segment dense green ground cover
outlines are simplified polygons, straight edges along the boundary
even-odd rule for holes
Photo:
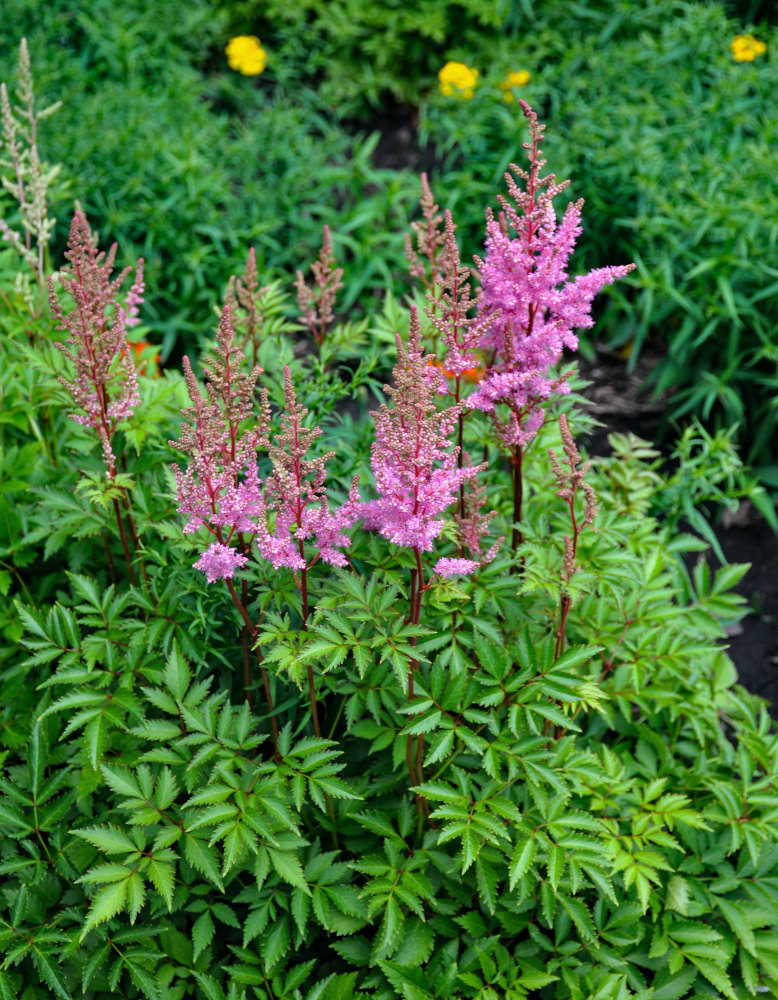
[[[462,360],[480,317],[462,306],[470,252],[483,246],[482,211],[505,189],[499,175],[529,135],[499,85],[508,69],[532,73],[520,92],[549,109],[548,165],[590,199],[594,225],[570,264],[570,279],[646,241],[637,276],[620,280],[596,332],[639,345],[668,319],[680,371],[691,301],[715,327],[716,361],[766,335],[737,297],[727,350],[707,284],[678,292],[685,246],[666,247],[654,203],[664,191],[668,230],[688,236],[677,213],[696,199],[673,201],[660,164],[699,154],[700,122],[729,114],[719,91],[740,86],[741,128],[722,156],[719,132],[709,135],[710,168],[762,147],[768,62],[734,63],[727,47],[735,26],[715,4],[626,5],[479,6],[438,0],[398,11],[391,51],[408,51],[369,83],[356,57],[373,12],[346,2],[301,7],[191,4],[184,15],[165,6],[92,4],[90,13],[11,0],[11,20],[28,34],[43,93],[66,104],[37,129],[47,158],[64,163],[48,192],[60,220],[50,251],[44,208],[28,213],[32,240],[0,255],[0,999],[257,1000],[736,1000],[778,989],[778,737],[764,702],[740,688],[723,640],[745,611],[733,590],[747,566],[709,567],[705,543],[678,529],[703,500],[768,499],[743,473],[728,430],[713,436],[692,425],[679,442],[680,467],[668,473],[647,441],[613,436],[613,456],[587,467],[573,440],[593,427],[570,365],[534,381],[509,341]],[[455,211],[459,251],[430,200],[418,219],[418,180],[372,169],[368,143],[351,141],[331,103],[338,78],[352,122],[390,93],[420,104],[423,126],[452,157],[433,181],[436,200]],[[268,16],[266,73],[245,79],[224,68],[223,43]],[[145,292],[134,274],[114,283],[80,215],[63,254],[69,199],[78,198],[123,264],[148,256]],[[442,59],[481,67],[471,100],[434,93]],[[630,90],[612,116],[603,107],[634,66],[653,81],[652,100],[636,106]],[[763,420],[771,375],[766,356],[737,370]],[[694,130],[680,128],[684,78],[660,67],[691,64],[700,80]],[[529,237],[519,211],[506,259],[527,252],[521,237],[570,252],[555,223]],[[402,247],[407,215],[416,220],[417,280],[410,281]],[[583,99],[590,73],[601,81],[578,122],[555,79]],[[581,44],[563,47],[541,18],[562,16]],[[497,412],[459,405],[489,386],[498,394]],[[565,274],[552,269],[560,303],[581,317]],[[309,268],[330,221],[336,260],[323,250],[312,286]],[[764,260],[748,251],[748,279],[770,288]],[[423,296],[432,269],[445,274],[447,298]],[[297,309],[290,289],[297,266],[312,292]],[[35,160],[19,160],[27,199],[35,188]],[[721,186],[742,213],[753,187]],[[636,157],[626,135],[636,117],[644,144]],[[161,341],[170,363],[160,372],[148,345]],[[692,268],[727,279],[699,253]],[[193,363],[184,380],[174,357],[186,352]],[[377,396],[386,406],[373,421],[366,403]],[[18,228],[13,191],[4,217]],[[736,223],[721,211],[714,232]],[[479,494],[457,487],[477,477]],[[391,366],[394,392],[380,390]]]

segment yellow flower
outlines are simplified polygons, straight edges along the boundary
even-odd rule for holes
[[[262,73],[266,67],[266,51],[261,47],[259,38],[255,36],[238,36],[231,39],[225,49],[230,68],[244,75],[256,75]]]
[[[503,99],[508,102],[514,101],[514,97],[511,91],[513,88],[526,86],[532,75],[526,70],[520,71],[510,71],[507,75],[506,79],[499,84],[500,87],[503,91]]]
[[[753,61],[757,55],[762,55],[766,50],[766,44],[756,39],[752,34],[741,35],[737,34],[729,46],[736,61]]]
[[[454,96],[470,99],[474,96],[474,89],[479,75],[477,70],[462,63],[449,61],[443,67],[438,74],[440,92],[445,96]]]

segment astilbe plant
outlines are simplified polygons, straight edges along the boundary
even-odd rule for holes
[[[525,101],[518,101],[530,129],[530,141],[523,144],[529,163],[528,170],[512,163],[511,170],[523,183],[523,188],[509,172],[505,176],[511,200],[500,195],[502,222],[487,209],[485,258],[477,259],[482,286],[478,315],[487,323],[480,345],[487,358],[487,372],[466,405],[492,414],[498,437],[511,456],[514,494],[514,523],[522,519],[522,466],[524,451],[544,420],[544,406],[553,394],[569,392],[566,379],[550,371],[561,360],[564,348],[575,350],[579,344],[575,329],[587,329],[593,325],[591,310],[594,297],[602,288],[629,273],[635,264],[599,268],[570,279],[567,265],[581,231],[582,200],[569,203],[561,221],[557,219],[552,200],[568,186],[569,181],[556,182],[554,174],[542,175],[546,162],[539,154],[545,126]],[[498,405],[508,408],[507,418],[499,417]],[[514,547],[520,542],[519,528],[514,528]]]
[[[5,219],[0,218],[0,238],[11,245],[24,259],[31,269],[38,285],[43,289],[45,278],[46,252],[56,220],[48,215],[48,190],[59,172],[59,167],[47,168],[42,162],[38,145],[38,124],[59,109],[60,101],[38,111],[35,106],[34,85],[27,42],[24,38],[20,41],[17,72],[18,86],[16,93],[19,104],[13,104],[5,83],[0,84],[0,119],[2,123],[2,139],[0,147],[5,153],[0,165],[7,172],[0,176],[0,182],[16,203],[20,212],[22,231],[15,230]]]
[[[120,424],[130,418],[140,401],[135,365],[127,343],[127,327],[137,323],[138,306],[143,302],[143,259],[137,261],[134,282],[124,301],[120,296],[121,286],[133,269],[129,266],[113,277],[116,243],[105,253],[100,251],[85,216],[79,210],[71,223],[66,259],[68,263],[59,274],[59,282],[74,304],[66,314],[58,297],[53,280],[48,278],[50,308],[57,321],[57,329],[68,333],[65,343],[56,344],[73,368],[73,377],[61,376],[59,380],[72,398],[76,409],[70,415],[75,422],[92,430],[100,443],[108,484],[103,492],[92,490],[90,495],[105,497],[113,506],[130,576],[136,582],[121,509],[123,504],[136,550],[138,545],[134,524],[127,505],[126,488],[129,484],[119,471],[114,450],[114,439]]]
[[[242,369],[244,354],[235,344],[235,332],[229,307],[224,307],[213,355],[205,360],[206,396],[202,395],[188,357],[184,358],[185,377],[192,405],[183,412],[186,420],[178,440],[170,443],[189,457],[185,471],[175,467],[179,512],[187,517],[186,533],[205,527],[213,539],[194,565],[205,574],[209,583],[224,580],[243,622],[244,681],[249,703],[253,704],[248,644],[250,639],[257,652],[276,744],[278,735],[269,681],[256,640],[259,626],[250,618],[248,580],[242,575],[239,594],[233,581],[236,572],[247,567],[252,551],[276,568],[292,569],[302,598],[302,627],[306,629],[309,610],[308,572],[318,560],[338,566],[347,564],[341,548],[350,541],[345,532],[355,520],[358,502],[355,482],[347,502],[332,510],[325,489],[326,463],[333,453],[312,459],[307,453],[322,430],[305,426],[307,410],[297,402],[288,366],[284,371],[284,409],[281,416],[281,431],[270,438],[270,405],[264,388],[255,407],[256,386],[263,369],[255,366],[248,375]],[[315,733],[320,735],[313,671],[308,665],[309,692]],[[258,449],[268,453],[272,469],[265,482],[259,477]]]
[[[110,487],[132,503],[155,542],[144,588],[106,580],[95,512],[70,503],[67,488],[83,471],[66,448],[43,474],[66,487],[25,508],[17,523],[31,558],[20,563],[11,541],[3,558],[23,568],[25,604],[14,607],[25,635],[3,647],[0,677],[0,997],[30,1000],[207,998],[211,1000],[693,1000],[714,995],[736,1000],[778,983],[776,787],[778,739],[764,703],[736,686],[734,666],[717,642],[742,613],[743,598],[731,593],[747,567],[680,569],[677,556],[700,546],[650,517],[649,502],[660,486],[640,449],[624,447],[589,469],[574,446],[572,399],[553,400],[525,468],[528,484],[520,583],[483,539],[510,509],[504,468],[474,466],[456,442],[462,401],[422,346],[417,312],[398,354],[388,400],[376,415],[374,500],[335,502],[325,471],[346,482],[366,454],[370,424],[340,425],[336,456],[317,457],[321,414],[310,385],[286,369],[277,412],[258,388],[261,370],[245,365],[230,306],[222,315],[202,389],[188,360],[184,368],[191,401],[180,431],[170,398],[175,376],[141,382],[153,426],[132,455],[121,432],[111,439],[116,471]],[[483,313],[464,307],[459,263],[447,251],[448,287],[438,305],[443,347],[467,353]],[[105,305],[106,337],[73,319],[72,356],[135,321],[143,284],[137,278],[130,294]],[[255,712],[250,670],[236,699],[228,669],[239,656],[226,588],[236,605],[245,670],[253,646],[268,685],[268,710]],[[6,425],[7,466],[37,476],[27,423]],[[170,439],[179,435],[178,498],[188,537],[173,522],[164,480]],[[117,380],[101,382],[108,407],[126,392],[116,341]],[[2,383],[11,411],[26,400],[24,385],[11,378]],[[468,419],[467,443],[486,444],[480,419]],[[307,669],[311,712],[283,674],[303,688]],[[45,563],[61,548],[71,573]],[[23,357],[46,359],[36,336]],[[120,493],[125,467],[135,479],[131,494]]]
[[[418,626],[421,620],[422,598],[429,585],[424,566],[423,553],[431,552],[445,525],[444,515],[456,501],[460,487],[477,476],[484,466],[459,465],[460,447],[451,445],[450,438],[460,416],[461,403],[440,411],[437,401],[438,373],[431,364],[435,356],[425,354],[421,341],[417,310],[412,306],[407,348],[397,334],[397,360],[393,372],[393,385],[384,387],[393,405],[383,404],[373,415],[375,422],[375,440],[372,446],[371,463],[379,498],[362,503],[363,526],[377,531],[389,541],[412,551],[415,563],[411,571],[409,624]],[[480,565],[479,560],[461,556],[437,558],[432,573],[444,577],[470,574]],[[410,738],[407,747],[407,765],[412,784],[422,782],[423,736],[419,736],[415,765]],[[418,663],[412,659],[407,678],[409,699],[414,700],[414,678]],[[474,521],[475,529],[467,538],[480,554],[475,535],[485,522]]]
[[[328,327],[334,321],[334,306],[337,293],[342,287],[343,268],[335,267],[335,258],[333,252],[329,226],[325,225],[323,229],[322,247],[318,259],[311,266],[313,277],[312,287],[308,285],[302,272],[298,270],[295,285],[297,295],[298,307],[306,324],[310,329],[318,348],[322,348]]]

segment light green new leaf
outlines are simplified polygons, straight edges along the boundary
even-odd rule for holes
[[[201,989],[207,1000],[225,1000],[225,995],[221,988],[214,978],[207,974],[194,971],[194,974]]]
[[[130,917],[130,921],[133,925],[144,903],[146,890],[143,880],[139,874],[136,873],[131,875],[127,882],[127,890],[128,910]]]
[[[4,971],[0,970],[0,1000],[17,1000],[17,994],[12,987],[10,979]]]
[[[304,876],[300,861],[296,854],[292,854],[268,848],[268,853],[274,869],[283,880],[310,895],[310,890]]]
[[[667,886],[666,907],[684,915],[688,915],[689,893],[688,883],[680,875],[675,875],[670,878]]]
[[[103,755],[107,733],[107,720],[105,714],[101,712],[87,723],[84,729],[84,736],[87,755],[93,769],[97,770]]]
[[[200,954],[206,949],[213,939],[215,931],[215,927],[209,911],[205,911],[198,918],[192,927],[193,959],[195,962]]]
[[[748,917],[743,908],[722,898],[716,898],[716,905],[736,937],[749,954],[758,958],[754,932],[748,921]]]
[[[102,826],[85,828],[75,831],[75,835],[85,840],[99,850],[107,854],[114,854],[138,852],[138,845],[125,833],[113,826]]]
[[[139,988],[147,1000],[160,1000],[160,991],[158,983],[154,975],[146,969],[134,962],[128,960],[127,967],[130,977],[135,985]]]
[[[534,839],[530,838],[518,844],[515,851],[509,867],[509,886],[512,891],[518,882],[529,869],[535,857],[536,851],[536,843]]]
[[[107,886],[97,892],[93,899],[83,928],[79,940],[82,941],[93,928],[115,916],[125,907],[127,900],[129,878]]]
[[[162,673],[162,678],[166,686],[175,699],[180,702],[184,700],[188,688],[191,681],[191,671],[177,643],[174,643],[167,664]]]
[[[203,875],[220,890],[224,893],[224,887],[216,858],[216,851],[202,841],[195,838],[190,833],[184,837],[184,856],[191,866]]]
[[[690,954],[689,959],[697,968],[702,975],[721,993],[733,1000],[738,1000],[738,997],[728,976],[722,967],[707,958]]]
[[[173,864],[168,861],[160,861],[152,857],[149,861],[147,872],[150,880],[154,887],[160,894],[164,900],[169,912],[172,912],[174,880],[175,873]]]

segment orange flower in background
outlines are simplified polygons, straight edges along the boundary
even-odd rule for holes
[[[752,61],[758,56],[763,54],[766,50],[766,44],[758,40],[751,34],[742,35],[738,34],[734,38],[730,45],[730,49],[735,60],[739,62],[744,61]]]
[[[471,68],[460,62],[448,61],[438,73],[439,85],[440,92],[445,96],[455,96],[470,100],[473,96],[479,74],[477,69]]]
[[[263,72],[266,67],[267,57],[266,51],[261,47],[259,38],[255,36],[237,36],[229,40],[225,50],[230,68],[244,75],[257,75]]]
[[[463,374],[464,380],[469,383],[478,383],[484,377],[485,369],[479,366],[464,370]],[[455,378],[455,373],[447,370],[442,362],[428,360],[428,367],[437,367],[448,378]]]
[[[503,99],[509,103],[514,100],[514,96],[511,92],[513,88],[525,87],[529,82],[531,78],[531,74],[525,69],[520,71],[510,71],[507,75],[506,79],[499,84],[500,89],[503,90]]]
[[[148,367],[148,359],[142,359],[143,352],[147,349],[153,349],[157,346],[145,341],[132,342],[128,341],[126,346],[134,352],[134,357],[136,368],[139,374],[146,375]],[[151,360],[155,366],[159,365],[161,358],[161,354],[156,352]],[[157,370],[152,377],[159,377],[159,373]],[[121,357],[125,355],[125,351],[121,351]]]

